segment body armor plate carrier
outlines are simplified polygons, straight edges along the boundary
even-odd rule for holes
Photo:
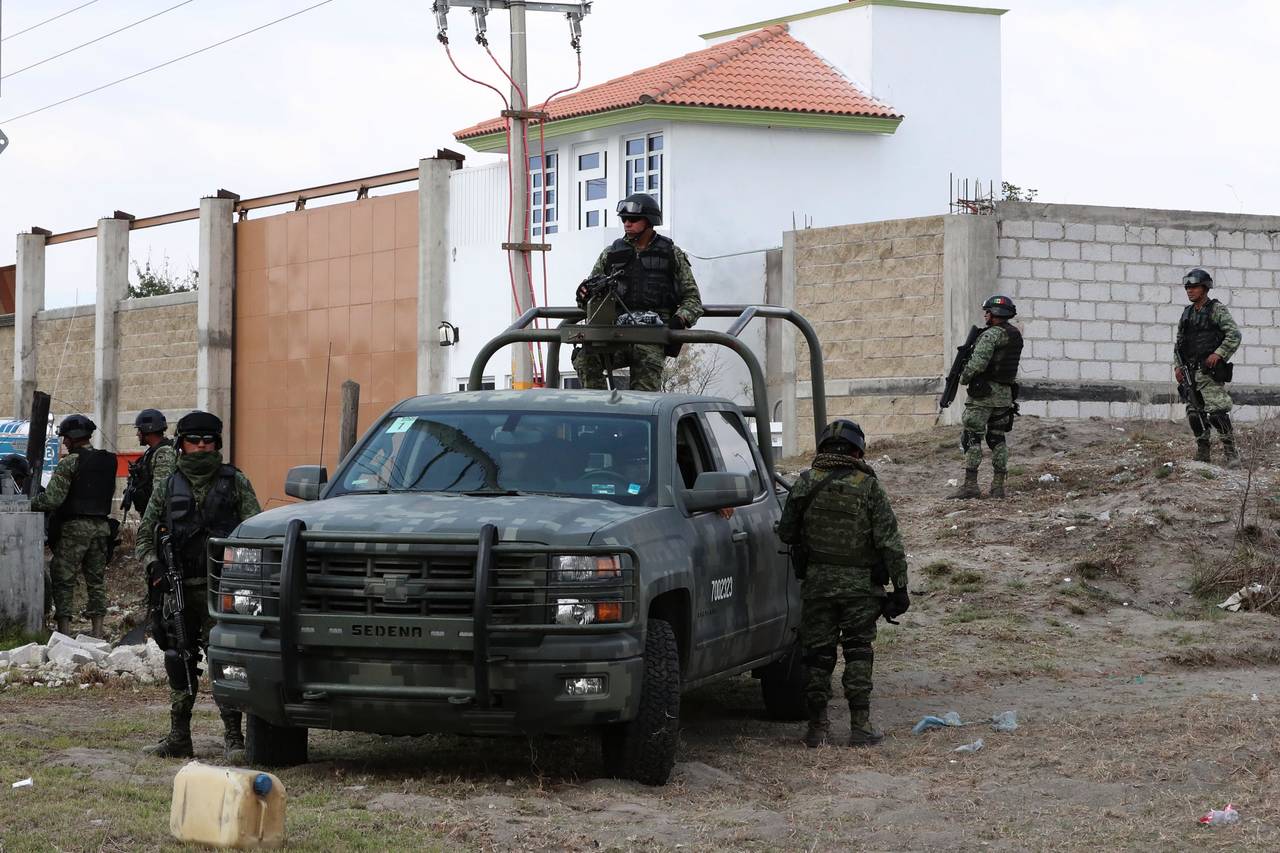
[[[234,499],[236,471],[235,466],[223,464],[219,469],[202,504],[198,505],[187,477],[178,470],[170,477],[166,523],[171,533],[175,560],[179,562],[183,577],[187,579],[205,578],[207,569],[207,539],[228,536],[240,522]]]
[[[64,518],[91,517],[104,519],[109,516],[114,495],[117,462],[115,454],[105,450],[96,450],[86,446],[70,451],[78,456],[77,471],[66,498],[60,509],[60,515]]]
[[[1021,352],[1023,348],[1023,338],[1019,330],[1015,327],[1006,323],[1001,326],[1008,338],[1007,343],[996,350],[980,377],[989,381],[1011,386],[1016,382]]]
[[[606,262],[608,272],[615,272],[621,269],[626,271],[625,288],[621,289],[620,296],[629,311],[673,311],[678,303],[675,279],[675,244],[667,237],[655,234],[647,247],[637,252],[632,245],[621,239],[615,240],[608,251]]]
[[[1206,357],[1214,352],[1222,343],[1225,338],[1225,333],[1213,320],[1214,307],[1218,304],[1218,300],[1209,300],[1203,311],[1197,311],[1194,305],[1187,305],[1180,318],[1179,329],[1181,336],[1181,345],[1178,352],[1180,358],[1195,365],[1201,365]]]

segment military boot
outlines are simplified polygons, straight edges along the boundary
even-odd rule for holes
[[[850,707],[851,730],[849,743],[849,747],[864,747],[878,745],[883,739],[883,733],[870,724],[868,709],[857,709]]]
[[[1005,498],[1005,482],[1006,472],[1002,471],[998,471],[994,473],[988,496],[991,498],[1001,499]]]
[[[91,616],[91,622],[90,635],[96,639],[105,640],[103,623],[104,617],[100,615]]]
[[[190,714],[171,710],[171,727],[169,733],[157,744],[144,748],[144,753],[161,758],[192,758],[194,754],[190,728]]]
[[[950,495],[950,499],[966,499],[977,498],[981,496],[977,478],[977,469],[966,469],[964,481],[956,491]]]
[[[237,711],[221,711],[220,715],[224,726],[224,760],[230,763],[243,763],[245,756],[245,742],[242,730],[242,714]]]
[[[1194,461],[1207,463],[1211,461],[1210,443],[1207,437],[1203,439],[1197,439],[1196,444],[1196,449]]]
[[[816,748],[829,743],[830,735],[830,724],[827,707],[825,703],[819,708],[811,706],[809,710],[809,721],[808,728],[803,738],[804,745],[809,748]]]

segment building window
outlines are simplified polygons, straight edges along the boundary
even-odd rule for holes
[[[602,144],[593,143],[590,147],[579,148],[576,153],[576,176],[578,192],[578,229],[584,229],[608,226],[609,201],[607,159],[607,152]]]
[[[529,219],[532,237],[558,233],[558,152],[550,151],[545,154],[545,169],[540,155],[530,156],[528,181],[530,206],[529,211]]]
[[[637,192],[644,192],[653,196],[662,205],[663,167],[663,133],[655,133],[644,136],[624,140],[626,167],[625,195]]]
[[[565,389],[577,390],[583,388],[581,380],[577,375],[566,375],[561,376],[560,388]]]
[[[480,390],[495,390],[495,376],[484,376],[482,379]],[[460,377],[456,379],[459,391],[467,391],[468,379]]]

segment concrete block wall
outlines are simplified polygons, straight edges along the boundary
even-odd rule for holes
[[[92,414],[94,403],[94,341],[95,321],[93,304],[41,311],[35,321],[35,343],[37,354],[38,388],[52,396],[51,413],[58,417],[75,412]]]
[[[944,326],[943,252],[944,248],[944,217],[939,216],[803,230],[794,233],[794,307],[813,324],[823,347],[829,418],[852,417],[873,437],[925,428],[933,423],[936,401],[923,387],[943,372]],[[803,338],[797,337],[796,352],[798,450],[813,449],[810,368]]]
[[[137,445],[132,423],[138,411],[145,408],[157,408],[164,412],[171,424],[196,407],[197,308],[195,292],[122,301],[120,317],[120,389],[118,437],[117,446],[122,450],[133,450]]]
[[[1187,300],[1180,281],[1188,268],[1203,267],[1215,277],[1212,295],[1228,306],[1242,331],[1243,344],[1232,360],[1236,366],[1233,390],[1280,386],[1280,217],[1053,204],[1001,203],[998,207],[998,290],[1014,297],[1028,342],[1020,371],[1026,383],[1062,388],[1100,383],[1126,386],[1139,392],[1140,400],[1072,399],[1027,400],[1021,406],[1023,413],[1067,417],[1181,417],[1182,408],[1162,401],[1172,387],[1172,348],[1178,320]],[[1257,416],[1256,407],[1244,406],[1241,417]]]
[[[0,413],[11,413],[13,408],[13,382],[5,380],[13,376],[13,350],[14,328],[10,317],[0,318]]]

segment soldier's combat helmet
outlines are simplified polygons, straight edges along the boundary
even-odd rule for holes
[[[1003,295],[993,295],[984,302],[982,307],[984,311],[989,311],[995,316],[1005,318],[1009,318],[1015,316],[1017,312],[1016,307],[1012,299]]]
[[[30,474],[30,465],[25,456],[16,453],[12,453],[0,458],[0,468],[8,471],[15,480],[20,479],[25,480]]]
[[[79,414],[74,414],[66,417],[60,422],[57,432],[60,437],[74,439],[81,439],[90,437],[97,428],[95,423],[85,415]]]
[[[860,451],[865,452],[865,435],[862,429],[857,423],[847,419],[838,419],[833,421],[824,429],[819,438],[818,449],[823,450],[824,445],[837,441],[842,441],[852,445]]]
[[[215,447],[221,450],[222,444],[223,423],[221,419],[211,413],[197,410],[184,415],[177,423],[175,434],[179,439],[189,436],[195,436],[212,435],[216,437]]]
[[[1183,288],[1189,288],[1202,286],[1207,289],[1211,289],[1213,285],[1213,280],[1211,275],[1203,269],[1199,268],[1194,268],[1187,272],[1182,281]]]
[[[167,428],[167,421],[165,415],[157,409],[148,408],[139,412],[135,419],[134,425],[137,430],[143,433],[164,433]]]
[[[618,203],[616,210],[617,216],[641,216],[647,219],[651,227],[656,227],[662,225],[662,212],[660,206],[654,197],[646,193],[633,193]]]

